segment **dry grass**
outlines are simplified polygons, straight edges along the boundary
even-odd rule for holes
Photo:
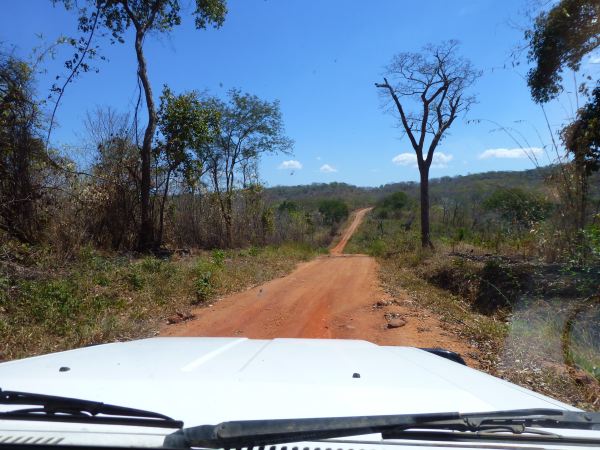
[[[386,289],[396,296],[401,292],[408,293],[415,303],[438,315],[447,330],[467,341],[480,352],[468,356],[480,361],[480,368],[491,374],[586,410],[600,410],[600,383],[577,366],[593,372],[600,362],[600,350],[598,346],[598,332],[594,332],[600,312],[598,308],[586,309],[575,322],[568,350],[576,365],[569,365],[565,359],[564,329],[570,307],[557,301],[522,297],[515,304],[512,314],[502,310],[500,314],[484,315],[474,311],[473,297],[474,283],[482,264],[459,261],[447,255],[455,251],[478,255],[479,249],[463,244],[446,245],[437,242],[435,251],[421,250],[418,245],[418,236],[413,232],[405,232],[396,224],[388,222],[382,233],[374,220],[367,220],[348,245],[346,252],[366,253],[377,256],[381,264],[380,277]],[[449,282],[437,280],[436,286],[429,282],[438,273],[452,278]]]
[[[252,248],[241,250],[203,252],[193,256],[159,259],[154,257],[136,258],[101,254],[93,250],[83,251],[76,260],[62,266],[39,253],[36,258],[37,263],[31,266],[14,263],[0,265],[0,350],[2,359],[13,359],[99,343],[152,336],[166,318],[179,312],[186,313],[196,304],[212,301],[216,297],[250,287],[291,271],[298,262],[309,259],[321,251],[307,246],[290,244],[276,247]]]

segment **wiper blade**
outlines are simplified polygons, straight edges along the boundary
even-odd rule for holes
[[[81,399],[25,392],[0,390],[0,404],[11,405],[19,405],[40,406],[36,408],[24,408],[0,413],[0,419],[13,420],[25,420],[54,421],[141,426],[148,426],[170,428],[181,428],[183,423],[160,413]]]
[[[367,434],[380,433],[384,439],[393,438],[406,439],[409,432],[416,430],[445,430],[471,432],[495,432],[500,430],[510,433],[522,433],[533,427],[546,428],[563,428],[589,430],[600,430],[600,413],[576,412],[552,409],[522,409],[517,410],[477,413],[460,413],[456,412],[440,413],[326,418],[234,421],[219,424],[185,428],[174,434],[187,445],[211,448],[235,448],[337,438]],[[543,434],[543,439],[549,439],[549,435]]]

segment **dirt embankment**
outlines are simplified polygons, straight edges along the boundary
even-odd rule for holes
[[[478,363],[469,357],[477,350],[442,328],[439,318],[429,311],[416,305],[405,294],[393,297],[382,290],[378,277],[378,264],[374,258],[364,255],[343,254],[344,247],[370,208],[365,208],[355,212],[340,240],[331,250],[330,254],[300,265],[289,275],[219,300],[214,304],[194,310],[195,320],[163,327],[162,336],[242,336],[265,339],[278,337],[301,338],[329,338],[362,339],[382,345],[402,345],[420,347],[441,347],[458,352],[474,365]]]

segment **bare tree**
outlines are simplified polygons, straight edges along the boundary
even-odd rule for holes
[[[134,126],[128,114],[122,114],[111,108],[98,108],[88,113],[84,123],[90,144],[95,150],[95,158],[90,168],[90,177],[86,179],[80,198],[83,207],[85,227],[90,236],[97,245],[118,250],[135,246],[137,230],[139,226],[139,194],[141,177],[137,146],[134,141]]]
[[[458,115],[466,113],[475,102],[475,97],[465,94],[467,90],[481,74],[472,67],[469,61],[457,55],[458,41],[448,41],[438,45],[426,45],[420,53],[405,52],[397,54],[386,68],[386,74],[383,83],[375,83],[376,87],[385,90],[384,96],[393,102],[404,132],[408,137],[417,157],[417,163],[420,175],[421,227],[421,241],[423,247],[432,247],[429,226],[429,172],[436,148]]]

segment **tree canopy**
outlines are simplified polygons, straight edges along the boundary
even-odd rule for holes
[[[228,246],[232,244],[232,220],[233,196],[236,188],[249,188],[257,185],[258,173],[257,163],[262,154],[271,153],[290,152],[294,142],[285,135],[283,119],[278,101],[268,101],[233,88],[228,94],[228,100],[224,101],[216,97],[210,97],[204,100],[207,106],[219,114],[219,133],[206,147],[208,169],[219,203],[226,230]]]
[[[600,169],[600,82],[593,91],[591,95],[590,100],[587,104],[578,110],[576,120],[564,128],[562,135],[566,148],[574,157],[575,161],[582,164],[586,174],[588,175]]]
[[[582,58],[600,46],[600,3],[596,0],[561,0],[550,9],[539,14],[532,29],[526,32],[526,39],[529,43],[528,59],[535,65],[528,73],[527,80],[533,99],[539,103],[545,103],[559,95],[562,90],[563,70],[567,68],[577,71],[580,67]]]
[[[543,199],[536,193],[526,191],[519,188],[505,188],[496,190],[483,203],[484,208],[490,211],[496,211],[503,219],[512,224],[521,227],[526,227],[533,223],[544,219],[550,210],[550,204]]]
[[[319,202],[318,210],[323,216],[325,224],[330,224],[339,223],[348,217],[349,213],[348,207],[346,203],[340,200],[334,199],[326,199]]]

